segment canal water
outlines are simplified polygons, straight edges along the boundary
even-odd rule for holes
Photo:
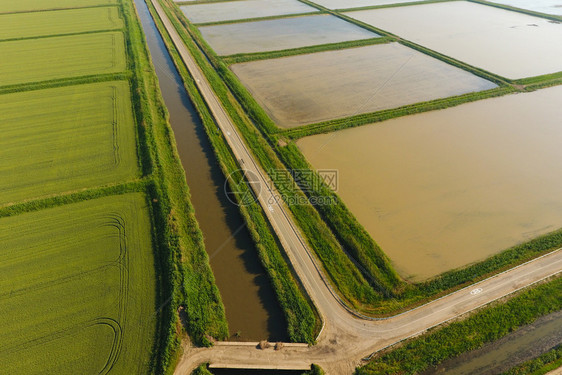
[[[182,81],[148,10],[143,0],[134,0],[146,37],[164,100],[170,114],[170,122],[174,132],[181,161],[185,170],[197,218],[205,238],[205,244],[216,280],[225,308],[232,340],[255,341],[266,339],[273,341],[287,341],[287,336],[285,319],[276,299],[272,287],[258,258],[257,252],[237,207],[228,200],[224,192],[225,178],[220,169],[200,119],[183,85]]]

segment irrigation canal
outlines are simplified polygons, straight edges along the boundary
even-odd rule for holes
[[[170,122],[174,132],[178,150],[191,192],[191,199],[196,211],[196,217],[204,234],[206,248],[209,255],[212,269],[225,306],[231,339],[247,341],[258,341],[264,339],[272,341],[286,341],[287,337],[285,320],[267,276],[258,258],[256,250],[237,207],[228,200],[224,192],[225,177],[219,167],[201,121],[185,89],[180,76],[170,56],[144,0],[134,0],[141,21],[164,100],[170,114]]]

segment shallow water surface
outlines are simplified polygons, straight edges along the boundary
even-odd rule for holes
[[[508,78],[515,79],[554,73],[562,70],[562,24],[553,21],[499,8],[463,1],[453,1],[438,3],[351,12],[345,13],[349,16],[451,57]]]
[[[292,127],[386,109],[419,102],[493,88],[495,84],[462,70],[397,43],[390,43],[362,47],[294,56],[277,59],[257,61],[232,65],[231,69],[241,80],[279,127]]]
[[[228,55],[242,53],[248,53],[272,51],[323,44],[373,38],[379,35],[331,15],[314,15],[263,21],[249,22],[202,27],[199,29],[205,39],[219,55]]]
[[[448,109],[399,118],[376,124],[303,138],[297,144],[314,167],[320,169],[337,169],[339,173],[339,195],[365,228],[391,259],[401,275],[419,280],[484,259],[509,247],[562,227],[562,176],[560,164],[562,157],[562,87],[558,86],[530,93],[511,95],[466,104]]]
[[[283,15],[306,13],[319,11],[317,9],[296,0],[236,0],[236,1],[212,3],[192,4],[179,7],[189,20],[194,23],[201,23],[227,21],[232,20],[256,18]]]

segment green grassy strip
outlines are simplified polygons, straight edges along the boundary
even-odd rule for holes
[[[83,35],[99,33],[110,32],[121,31],[125,31],[121,28],[114,28],[112,29],[98,30],[67,33],[56,34],[35,36],[23,37],[16,38],[0,39],[0,43],[4,42],[19,41],[33,39],[44,39],[53,37],[70,36]]]
[[[162,287],[160,299],[161,306],[159,310],[160,334],[156,337],[154,367],[154,373],[171,373],[178,354],[180,335],[178,309],[183,306],[186,317],[186,329],[194,343],[200,345],[212,345],[208,338],[225,339],[229,334],[223,305],[211,271],[207,254],[204,248],[203,236],[196,220],[185,177],[175,145],[175,140],[168,119],[168,114],[161,95],[156,77],[145,42],[144,35],[132,3],[124,0],[122,4],[129,36],[127,44],[134,74],[133,90],[136,100],[135,112],[140,125],[139,133],[142,143],[147,145],[145,155],[150,164],[144,168],[154,174],[154,184],[149,185],[149,193],[153,198],[152,203],[156,240],[160,250],[158,254]]]
[[[342,42],[303,47],[274,51],[243,54],[239,54],[222,57],[223,62],[228,65],[252,61],[268,59],[272,59],[303,54],[345,49],[349,48],[388,43],[392,41],[392,39],[387,37],[378,37],[361,40]]]
[[[116,80],[129,80],[132,76],[132,72],[125,72],[121,73],[114,73],[94,75],[87,76],[66,78],[30,83],[0,86],[0,95],[10,93],[45,89],[63,86],[78,85],[88,83],[100,82]]]
[[[356,370],[357,375],[370,375],[413,374],[421,372],[444,361],[498,339],[506,335],[519,327],[531,323],[541,316],[562,309],[562,278],[557,278],[552,281],[524,291],[507,302],[493,305],[470,316],[466,319],[432,331],[410,341],[399,347],[381,355],[365,366]]]
[[[352,306],[376,303],[382,296],[372,288],[341,247],[329,228],[323,221],[312,205],[299,203],[307,201],[306,196],[298,189],[286,185],[287,177],[280,173],[271,176],[283,198],[287,198],[289,208],[309,242],[311,247],[319,258],[327,274],[343,298],[348,300]],[[252,151],[260,162],[264,170],[285,170],[283,165],[262,135],[244,115],[242,110],[229,92],[229,87],[237,98],[240,94],[238,90],[243,87],[235,79],[224,63],[218,61],[211,50],[201,40],[197,31],[182,15],[181,11],[176,7],[172,7],[181,22],[176,19],[172,18],[176,28],[188,46],[192,49],[199,64],[231,117],[238,127]],[[245,101],[240,101],[252,120],[263,126],[264,124],[253,118],[264,112],[257,104],[253,108],[257,112],[252,112]],[[396,281],[394,273],[380,278],[377,282],[378,288],[388,290],[385,280]],[[192,36],[199,46],[203,45],[205,49],[207,60],[193,44]],[[209,60],[217,67],[218,73],[209,64]],[[188,29],[191,37],[185,33]],[[290,202],[300,202],[295,205]],[[225,82],[229,85],[228,89]]]
[[[356,11],[367,10],[387,8],[401,7],[405,6],[418,5],[422,5],[434,3],[448,2],[453,1],[459,1],[457,0],[435,0],[423,1],[425,0],[415,1],[401,3],[388,4],[380,5],[366,6],[362,7],[350,8],[342,8],[333,10],[336,12],[345,12]]]
[[[502,375],[543,375],[551,371],[562,367],[562,345],[560,345],[550,351],[534,359],[519,365],[503,373]]]
[[[211,26],[241,23],[262,21],[289,18],[293,18],[311,16],[317,15],[326,14],[326,12],[320,11],[312,11],[314,12],[309,12],[294,14],[287,14],[270,16],[251,18],[238,19],[234,20],[215,21],[211,22],[196,23],[192,24],[198,27]]]
[[[128,193],[141,192],[145,192],[150,182],[149,178],[125,183],[112,185],[90,189],[85,189],[71,193],[58,195],[50,197],[13,204],[0,207],[0,218],[13,216],[28,212],[36,211],[61,205],[80,202],[81,201],[99,198],[110,195],[120,195]]]
[[[526,14],[532,16],[549,19],[555,21],[562,21],[562,16],[553,15],[534,11],[515,7],[483,0],[467,0],[471,2],[480,4],[494,7],[510,11]]]
[[[256,245],[257,252],[261,262],[269,276],[279,302],[284,312],[288,327],[288,333],[291,341],[313,343],[319,328],[319,324],[313,308],[300,288],[285,261],[276,240],[259,204],[254,202],[246,205],[241,205],[241,212],[250,233]],[[230,176],[231,188],[235,191],[252,194],[250,188],[239,171],[239,167],[224,138],[217,129],[214,121],[203,99],[198,92],[194,82],[183,63],[158,17],[150,3],[149,8],[157,20],[157,25],[164,38],[165,43],[181,76],[185,86],[201,118],[222,171],[226,175]],[[193,43],[187,46],[193,51]]]
[[[531,85],[548,84],[552,82],[557,82],[561,80],[562,78],[562,71],[560,72],[555,73],[539,76],[526,78],[518,80],[515,81],[516,84],[523,85]]]
[[[67,6],[59,7],[55,6],[50,8],[38,9],[23,9],[13,10],[2,12],[0,10],[0,15],[16,14],[23,13],[47,12],[54,11],[65,10],[78,9],[95,8],[111,6],[118,5],[117,0],[115,1],[97,4],[84,5],[80,6],[76,6],[76,1],[72,5],[74,6]],[[12,3],[17,4],[17,1]]]
[[[516,92],[518,91],[510,86],[506,86],[483,91],[470,93],[439,99],[408,105],[396,108],[358,115],[350,117],[325,121],[320,123],[312,124],[279,132],[279,134],[290,139],[296,139],[312,135],[332,132],[338,130],[380,122],[399,117],[457,106],[466,103],[494,97],[502,96]]]

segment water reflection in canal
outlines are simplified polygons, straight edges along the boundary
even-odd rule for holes
[[[251,341],[266,339],[274,341],[287,339],[285,320],[268,279],[258,259],[255,248],[236,206],[230,203],[224,193],[223,188],[225,179],[218,165],[200,119],[184,88],[180,77],[157,30],[146,5],[143,0],[134,0],[146,37],[164,100],[170,114],[170,120],[175,136],[178,150],[186,175],[197,217],[205,238],[205,245],[211,259],[211,264],[225,307],[231,335],[238,336],[240,340]]]

